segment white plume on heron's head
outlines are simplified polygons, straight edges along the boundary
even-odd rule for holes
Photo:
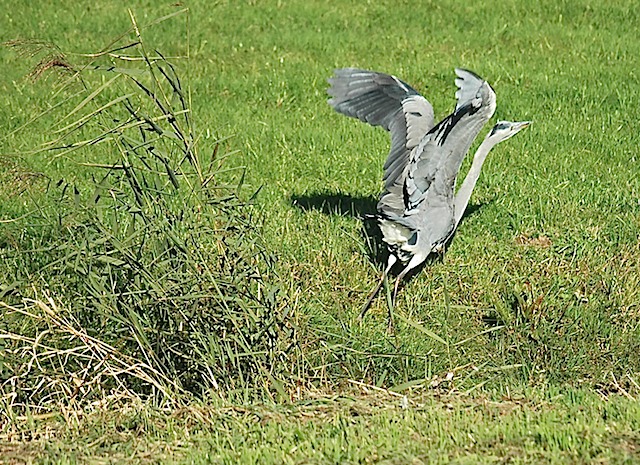
[[[493,143],[498,143],[508,139],[516,134],[521,130],[525,128],[531,124],[531,121],[517,122],[504,121],[500,121],[496,123],[489,133],[487,134],[486,139],[491,139]]]

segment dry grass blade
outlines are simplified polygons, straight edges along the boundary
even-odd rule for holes
[[[75,75],[76,71],[60,48],[52,42],[42,40],[26,39],[14,39],[16,40],[5,41],[2,45],[12,48],[21,58],[29,59],[40,57],[39,61],[32,69],[28,77],[34,81],[38,80],[46,74],[51,74],[51,71],[55,71],[60,72],[65,75]]]
[[[120,74],[117,74],[93,91],[83,100],[70,112],[64,117],[59,121],[62,122],[68,119],[83,108],[89,103],[93,101],[102,91],[106,89],[114,83],[120,76]],[[64,128],[59,130],[58,132],[63,132],[71,126],[68,126]]]
[[[287,353],[295,348],[295,331],[289,324],[277,288],[267,280],[274,260],[264,249],[255,220],[237,194],[240,182],[229,182],[231,171],[224,171],[218,143],[202,151],[203,138],[196,133],[178,68],[157,51],[153,60],[147,55],[142,32],[132,15],[134,38],[121,46],[143,60],[105,65],[98,60],[114,58],[104,53],[91,54],[91,63],[75,66],[86,89],[75,104],[55,121],[54,139],[41,150],[57,151],[55,160],[69,160],[100,171],[87,200],[85,190],[65,180],[58,183],[60,209],[47,225],[48,246],[16,257],[28,271],[23,275],[45,284],[58,301],[74,301],[74,318],[54,307],[50,299],[33,301],[30,308],[47,314],[46,330],[43,321],[19,312],[15,303],[3,303],[13,309],[0,322],[12,326],[14,320],[24,320],[23,329],[8,332],[12,344],[19,344],[9,363],[16,372],[24,372],[28,349],[39,348],[29,369],[69,373],[68,379],[81,381],[78,393],[90,382],[93,390],[126,389],[136,394],[175,402],[184,395],[207,396],[225,389],[241,389],[262,396],[269,389],[286,399],[288,386]],[[59,381],[32,376],[26,385],[12,384],[16,397],[28,398],[36,392],[49,392],[40,399],[74,394]],[[88,147],[101,154],[99,161],[79,159]],[[25,282],[14,294],[27,299],[30,282]],[[69,365],[57,362],[64,358],[75,361]],[[108,46],[111,51],[119,48],[117,41]]]
[[[0,302],[4,317],[25,319],[39,329],[30,337],[7,331],[0,332],[0,339],[11,347],[9,358],[22,359],[22,364],[14,367],[14,375],[3,381],[0,390],[6,393],[9,387],[21,384],[20,379],[30,379],[37,388],[28,389],[10,396],[13,400],[12,407],[38,405],[41,409],[43,398],[50,402],[62,401],[82,403],[84,399],[93,399],[101,397],[105,388],[110,385],[109,378],[119,386],[130,384],[125,378],[134,377],[152,386],[167,399],[175,403],[179,400],[180,387],[149,365],[121,352],[111,345],[89,334],[73,316],[70,310],[61,307],[48,295],[43,298],[28,299],[19,307]],[[64,348],[59,345],[60,340],[68,341]],[[41,388],[49,385],[49,389]]]

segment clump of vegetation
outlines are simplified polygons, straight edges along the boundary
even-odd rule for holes
[[[31,76],[38,78],[58,71],[56,95],[64,112],[46,115],[57,123],[54,139],[40,152],[74,164],[89,173],[90,184],[79,179],[59,181],[48,193],[58,199],[53,208],[42,207],[24,221],[8,226],[0,255],[13,264],[11,282],[0,289],[0,396],[13,407],[44,408],[71,401],[88,402],[117,391],[179,403],[184,399],[238,391],[285,394],[281,381],[287,375],[288,359],[296,340],[277,286],[272,284],[274,257],[265,250],[260,235],[259,222],[239,194],[242,178],[225,168],[222,141],[208,142],[196,129],[190,109],[190,96],[172,62],[157,51],[149,52],[133,15],[132,30],[102,52],[88,56],[86,63],[73,63],[56,47],[33,41],[12,41],[9,45],[39,60]]]

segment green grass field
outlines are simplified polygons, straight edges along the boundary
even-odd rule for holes
[[[263,266],[257,253],[245,262],[261,270],[266,284],[256,283],[256,307],[247,307],[257,326],[273,317],[277,328],[274,347],[264,343],[265,335],[235,344],[261,361],[252,366],[252,389],[243,389],[242,376],[221,382],[226,388],[176,406],[149,387],[132,396],[114,385],[81,401],[39,398],[44,410],[15,409],[16,378],[8,361],[17,354],[6,337],[0,339],[0,463],[154,462],[217,463],[623,463],[640,462],[640,174],[637,125],[640,100],[638,9],[634,2],[620,0],[591,4],[575,1],[509,2],[336,2],[268,0],[128,5],[141,26],[187,7],[188,11],[141,29],[147,53],[161,52],[176,68],[188,93],[191,120],[204,158],[218,140],[220,152],[228,154],[216,183],[234,183],[243,172],[242,200],[255,196],[240,229],[254,225],[272,265]],[[379,243],[365,234],[362,217],[374,211],[389,143],[386,132],[337,114],[326,104],[327,79],[336,67],[359,67],[393,73],[426,95],[440,120],[455,106],[454,67],[469,68],[487,80],[497,92],[496,120],[534,121],[528,129],[495,148],[485,165],[468,210],[443,260],[433,260],[399,291],[395,334],[387,333],[387,302],[379,297],[361,325],[356,317],[380,274]],[[54,137],[62,119],[92,88],[70,103],[51,109],[65,95],[53,79],[25,79],[35,62],[0,48],[0,123],[0,277],[0,301],[5,303],[0,335],[28,333],[33,327],[7,309],[48,292],[93,335],[121,349],[132,341],[121,329],[131,327],[138,345],[148,323],[141,300],[140,324],[111,315],[120,326],[107,326],[80,304],[82,296],[49,263],[47,243],[66,236],[38,227],[74,205],[56,185],[61,178],[81,203],[92,196],[98,176],[94,164],[113,164],[117,153],[105,143],[63,156],[33,150]],[[37,38],[55,42],[75,62],[104,49],[132,26],[127,6],[114,2],[63,1],[54,6],[1,1],[0,40]],[[225,243],[216,236],[216,226],[189,250],[200,269]],[[153,351],[126,354],[155,368]],[[241,373],[240,356],[215,352]],[[106,86],[103,104],[127,88]],[[105,86],[111,75],[98,73],[88,85]],[[247,320],[230,310],[238,333]],[[91,131],[87,124],[71,136],[80,141]],[[214,347],[205,330],[199,347]],[[63,217],[81,226],[81,213]],[[264,314],[257,310],[267,300],[275,302]],[[128,32],[120,43],[132,43],[136,35]],[[252,247],[236,241],[250,255]]]

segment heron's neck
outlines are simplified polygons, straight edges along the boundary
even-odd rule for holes
[[[485,138],[476,152],[471,166],[467,174],[454,199],[455,226],[457,227],[465,211],[470,199],[473,190],[479,177],[483,163],[491,149],[497,144],[497,140],[489,138]]]

